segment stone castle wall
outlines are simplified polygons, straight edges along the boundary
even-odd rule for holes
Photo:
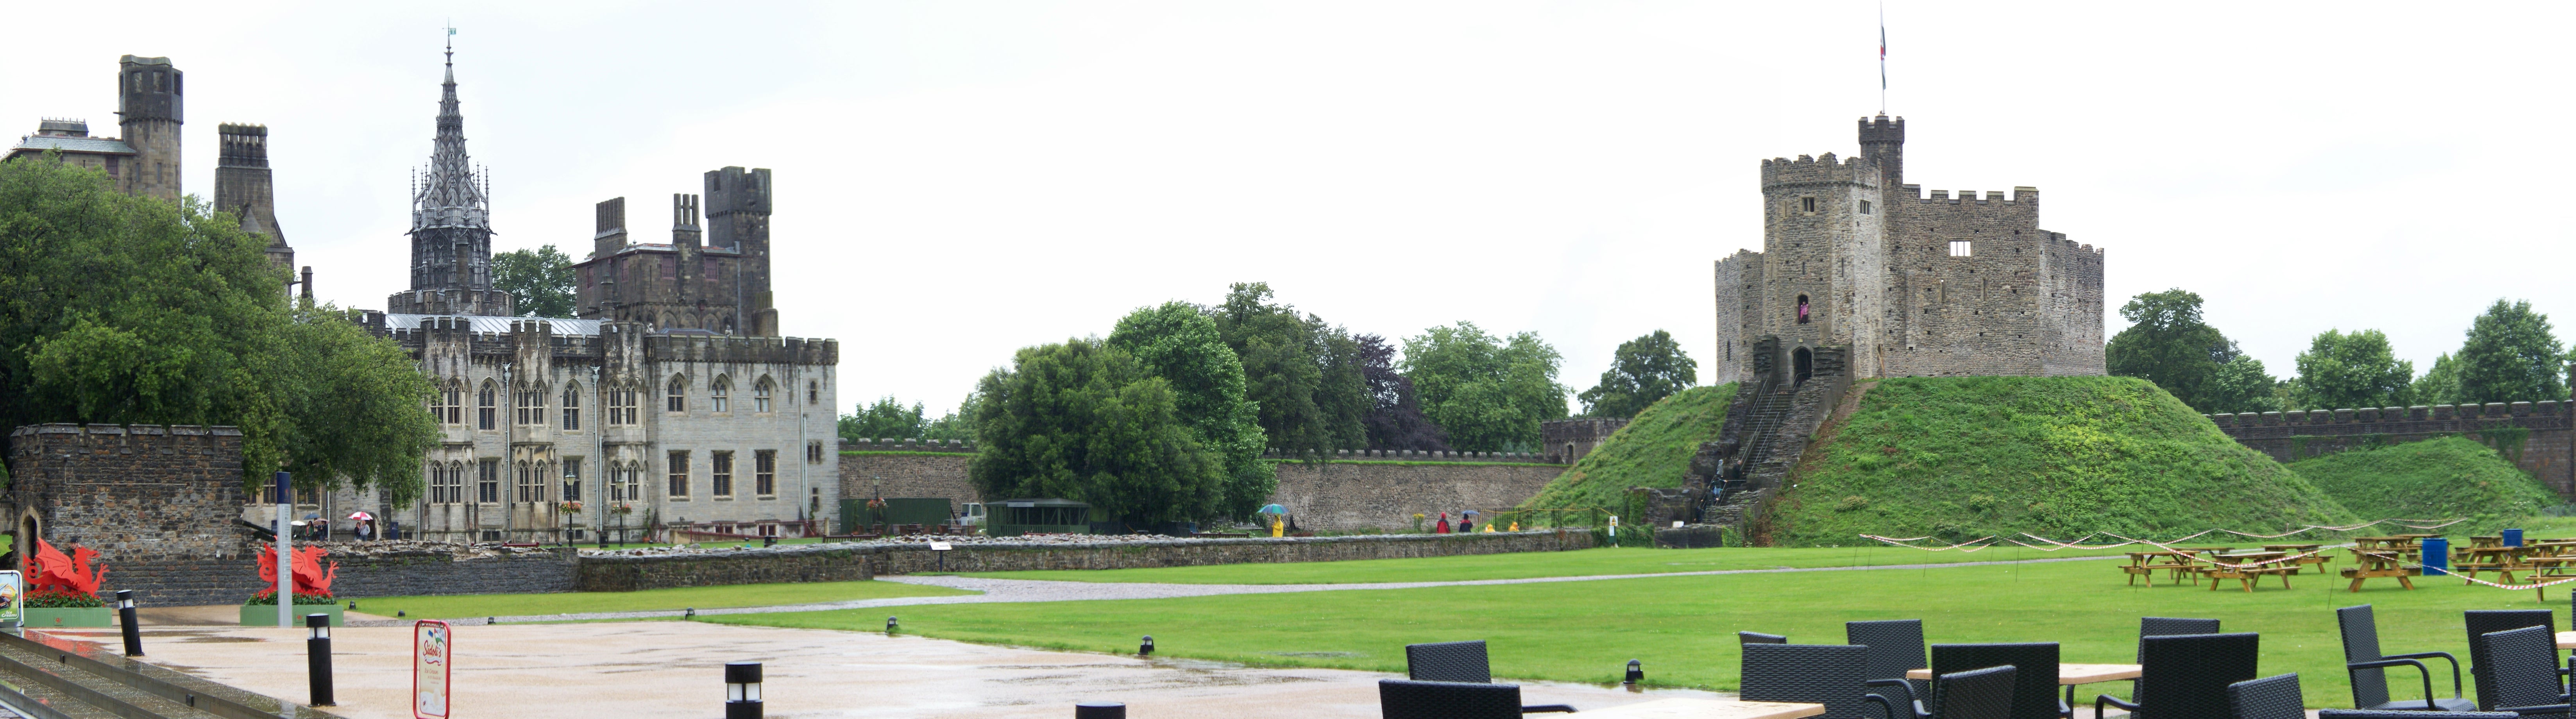
[[[1586,455],[1631,420],[1627,418],[1576,418],[1541,422],[1542,447],[1557,463],[1568,464]]]
[[[241,461],[241,432],[234,427],[44,424],[18,427],[9,434],[8,463],[12,480],[8,494],[17,507],[36,516],[43,537],[66,550],[74,543],[99,551],[107,563],[222,557],[232,551],[237,532],[231,526],[245,502]]]
[[[2576,496],[2576,402],[2529,402],[2298,411],[2208,415],[2221,431],[2245,445],[2285,462],[2346,450],[2453,435],[2463,436],[2495,446],[2519,467],[2564,497]]]
[[[1349,531],[1370,528],[1389,530],[1411,528],[1411,513],[1457,512],[1465,509],[1492,510],[1512,506],[1532,496],[1565,468],[1555,456],[1519,453],[1403,452],[1369,450],[1356,453],[1345,451],[1329,461],[1308,463],[1272,453],[1280,485],[1268,501],[1288,506],[1302,529]],[[843,444],[839,465],[841,497],[947,497],[953,505],[983,501],[967,476],[973,447],[880,440],[863,444]]]
[[[705,586],[784,581],[852,581],[880,575],[943,571],[961,572],[1146,568],[1226,564],[1333,561],[1451,556],[1583,549],[1592,547],[1592,534],[1579,530],[1461,535],[1389,535],[1280,539],[1208,539],[1037,545],[959,544],[951,552],[931,552],[926,545],[880,545],[845,547],[831,544],[797,545],[714,554],[582,557],[579,564],[581,591],[630,591],[686,586]]]
[[[575,591],[578,572],[576,550],[569,548],[523,549],[507,555],[458,559],[452,546],[384,551],[369,543],[334,542],[323,545],[330,551],[324,561],[338,563],[332,589],[335,596],[346,599],[398,596],[558,592]],[[104,562],[111,569],[102,589],[135,591],[138,602],[156,606],[236,604],[271,586],[260,579],[256,552],[273,551],[273,545],[238,540],[236,547],[222,558],[174,558],[148,561]]]

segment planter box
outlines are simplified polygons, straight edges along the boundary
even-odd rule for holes
[[[240,625],[248,627],[276,627],[277,609],[275,605],[246,605],[240,607]],[[304,626],[304,615],[319,613],[328,614],[330,627],[344,626],[343,605],[338,604],[322,605],[310,605],[294,605],[293,626],[300,628]]]
[[[33,628],[62,627],[112,627],[116,611],[106,607],[87,607],[83,608],[24,608],[23,626]]]

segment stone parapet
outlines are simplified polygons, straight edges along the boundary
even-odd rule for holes
[[[2576,402],[2531,402],[2341,409],[2204,415],[2224,434],[2283,463],[2340,451],[2454,435],[2471,438],[2495,447],[2518,466],[2563,496],[2576,496]]]

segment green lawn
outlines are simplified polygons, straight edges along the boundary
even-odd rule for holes
[[[2466,659],[2461,609],[2567,608],[2566,587],[2552,589],[2549,602],[2536,602],[2533,592],[2470,587],[2452,578],[2425,579],[2410,593],[2383,579],[2354,595],[2339,578],[2301,575],[2289,591],[2273,583],[2254,593],[2186,586],[2129,587],[2110,561],[1863,571],[1668,577],[1579,582],[1089,602],[917,606],[903,610],[906,632],[967,641],[1111,653],[1131,653],[1140,635],[1152,634],[1160,655],[1282,666],[1306,666],[1401,672],[1406,642],[1488,639],[1497,677],[1613,683],[1627,659],[1641,659],[1650,684],[1731,690],[1736,683],[1738,629],[1782,633],[1801,643],[1842,643],[1841,621],[1921,617],[1931,642],[2058,641],[2068,662],[2132,662],[2139,616],[2218,617],[2228,630],[2263,634],[2263,673],[2299,672],[2310,706],[2350,706],[2332,609],[2366,602],[2377,605],[2383,646],[2390,652],[2448,651]],[[1812,549],[1803,561],[1788,550],[1617,550],[1463,559],[1479,562],[1601,560],[1585,575],[1630,571],[1663,561],[1818,564],[1915,562],[1932,555],[1908,549]],[[881,630],[884,611],[867,610],[722,616],[714,621],[773,626]],[[2055,556],[2027,550],[1995,549],[1967,556],[1973,559]],[[1262,566],[1273,573],[1367,564]],[[2082,687],[2079,696],[2126,690],[2125,683]],[[1203,575],[1221,567],[1140,571]],[[1334,576],[1370,576],[1378,570],[1364,569]],[[1416,568],[1407,578],[1445,573]]]
[[[1770,568],[2007,561],[2016,556],[1999,547],[1973,552],[1846,548],[1784,548],[1662,550],[1639,548],[1604,548],[1574,551],[1280,564],[1240,564],[1148,569],[1023,571],[975,573],[964,576],[1090,582],[1152,582],[1194,584],[1275,584],[1407,582],[1666,573]],[[2119,551],[2069,550],[2054,552],[2024,551],[2023,559],[2122,555]]]
[[[527,594],[449,595],[356,598],[357,612],[390,617],[400,610],[408,618],[444,618],[667,610],[779,605],[900,597],[974,594],[968,591],[881,581],[851,581],[847,582],[793,583],[674,588],[631,592],[583,592]]]

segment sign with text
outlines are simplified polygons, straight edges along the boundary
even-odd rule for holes
[[[414,707],[415,719],[445,719],[449,716],[452,667],[452,628],[445,622],[434,620],[420,620],[415,625]]]
[[[930,549],[934,551],[948,551],[952,549],[951,543],[942,541],[934,541],[929,543]]]

